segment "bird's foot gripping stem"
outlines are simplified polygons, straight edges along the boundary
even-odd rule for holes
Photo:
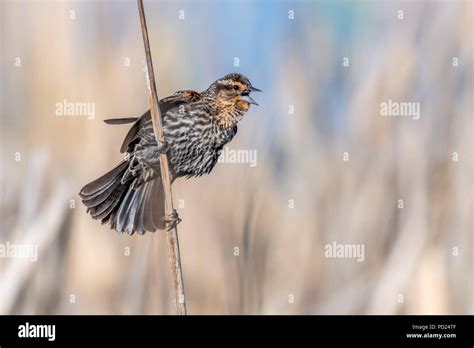
[[[181,217],[180,219],[177,212],[174,208],[173,211],[171,214],[165,216],[163,220],[166,224],[166,229],[168,232],[177,227],[176,226],[182,221]]]
[[[157,147],[160,154],[163,154],[167,152],[169,148],[169,144],[165,141],[161,142],[161,141],[159,142]]]

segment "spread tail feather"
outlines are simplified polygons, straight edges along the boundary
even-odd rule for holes
[[[127,170],[129,162],[123,161],[110,171],[82,188],[79,194],[90,215],[95,219],[101,220],[102,223],[109,223],[112,228],[119,232],[125,232],[132,234],[135,232],[142,234],[146,231],[154,232],[158,229],[165,229],[165,224],[163,220],[165,214],[162,182],[160,176],[135,188],[131,188],[136,178],[131,178],[122,183],[122,178]]]

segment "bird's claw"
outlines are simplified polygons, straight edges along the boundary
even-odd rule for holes
[[[165,141],[161,142],[158,142],[158,150],[160,154],[163,154],[167,152],[169,148],[169,144]]]
[[[166,224],[167,225],[166,229],[167,231],[171,231],[173,229],[182,221],[181,218],[180,219],[177,212],[174,208],[173,211],[171,214],[165,216],[163,220]]]

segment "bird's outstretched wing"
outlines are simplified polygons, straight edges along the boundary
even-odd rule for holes
[[[121,118],[105,119],[104,122],[111,125],[118,125],[131,123],[135,122],[138,118],[139,117],[128,117],[124,118]]]
[[[122,144],[120,151],[121,153],[133,151],[135,145],[139,139],[138,134],[139,130],[147,124],[151,122],[151,117],[150,110],[148,110],[140,117],[133,117],[109,119],[104,120],[105,123],[113,125],[119,125],[123,124],[134,123],[127,134]],[[200,93],[190,90],[181,90],[183,91],[178,91],[167,97],[160,100],[159,105],[162,118],[171,109],[180,105],[181,105],[197,101],[201,99]]]

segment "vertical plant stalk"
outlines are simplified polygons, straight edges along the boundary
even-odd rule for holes
[[[154,133],[156,139],[158,144],[164,144],[164,136],[162,126],[162,119],[159,107],[157,91],[155,82],[153,66],[146,22],[144,8],[142,0],[137,0],[140,18],[144,44],[147,66],[150,97],[150,110]],[[186,315],[186,310],[183,277],[179,249],[178,232],[176,226],[167,231],[167,241],[170,265],[173,281],[175,296],[176,311],[178,315]],[[170,216],[174,210],[172,197],[171,184],[169,172],[169,165],[166,153],[161,153],[160,158],[161,176],[164,190],[165,204],[165,211],[167,216]]]

